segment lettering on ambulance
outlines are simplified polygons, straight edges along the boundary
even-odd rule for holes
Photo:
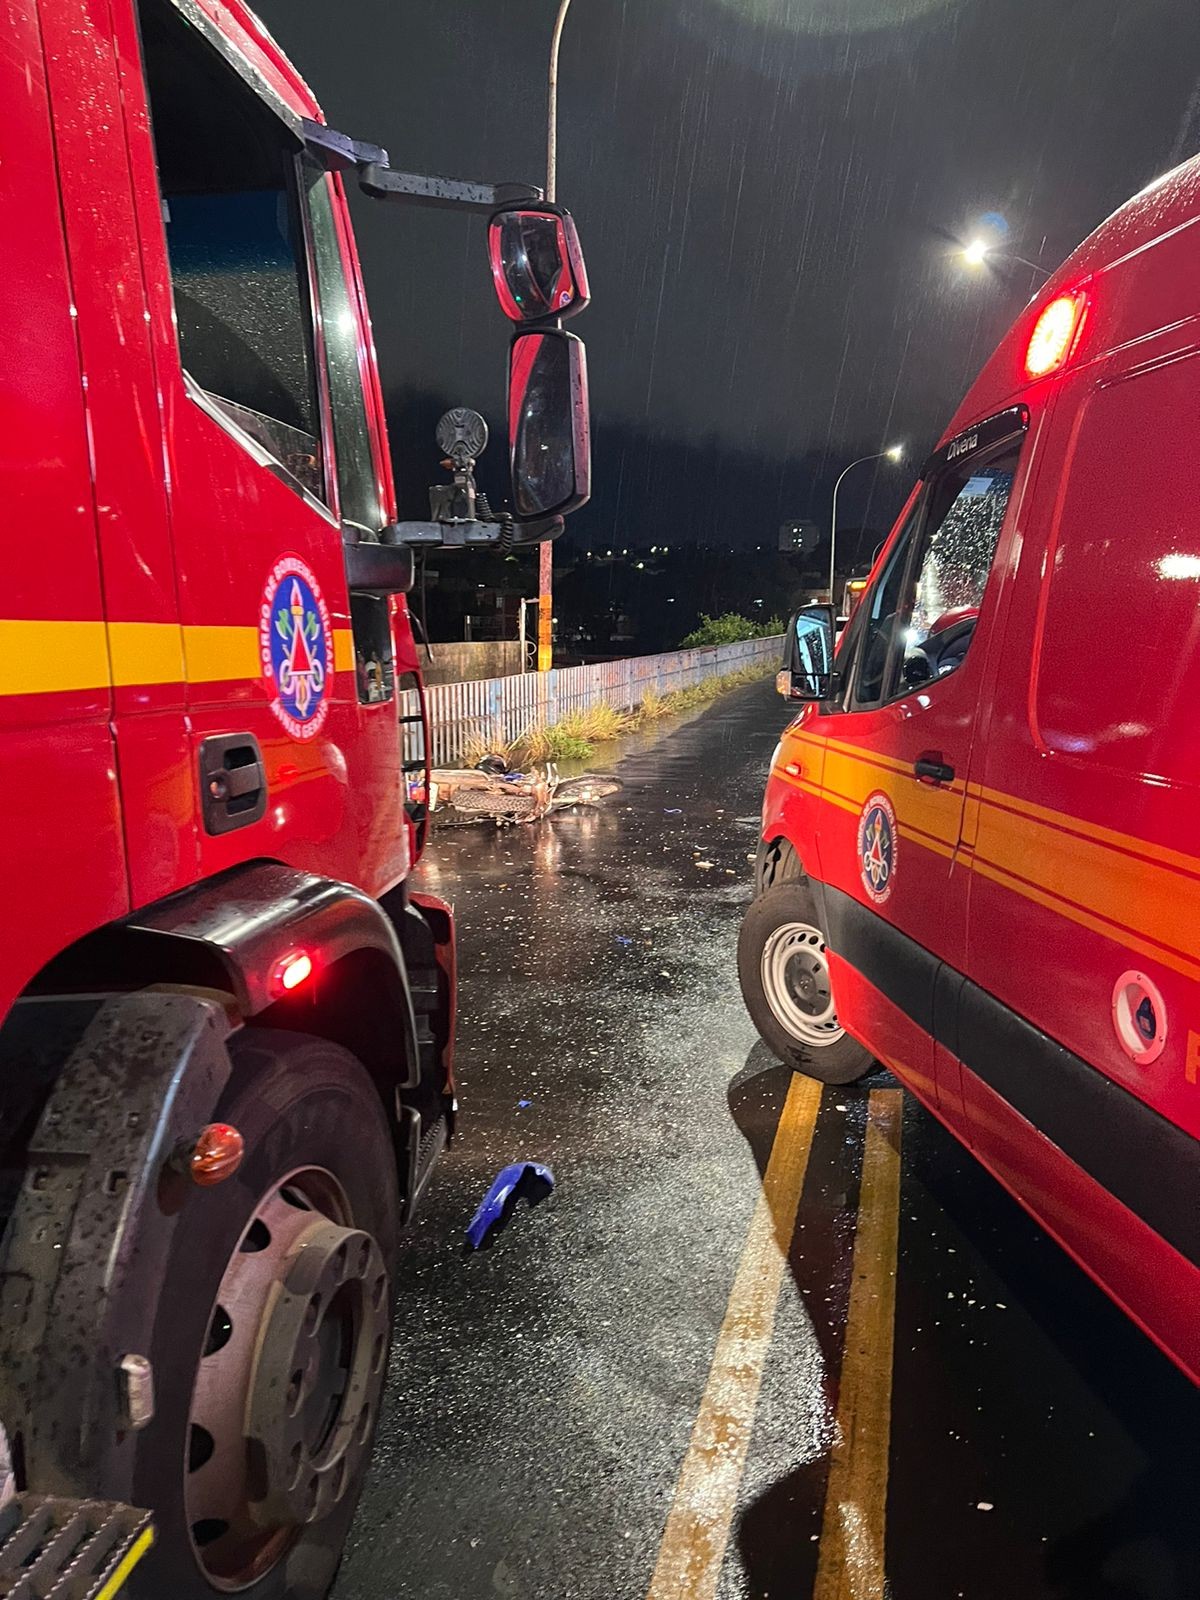
[[[259,638],[262,669],[271,697],[271,709],[292,738],[305,742],[315,737],[323,727],[329,712],[328,690],[332,669],[332,623],[317,577],[299,557],[290,554],[279,559],[269,575],[261,608]]]

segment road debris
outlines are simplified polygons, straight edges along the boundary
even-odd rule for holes
[[[547,1198],[555,1186],[555,1179],[549,1167],[533,1161],[511,1163],[500,1170],[465,1230],[468,1247],[473,1251],[493,1242],[494,1236],[506,1227],[518,1200],[523,1197],[532,1206]]]
[[[492,822],[499,827],[535,822],[552,813],[581,805],[591,805],[621,790],[622,784],[614,777],[587,774],[561,781],[554,763],[527,772],[495,770],[500,757],[488,757],[488,766],[472,769],[440,769],[432,774],[431,793],[436,797],[431,808],[441,822],[453,824]]]

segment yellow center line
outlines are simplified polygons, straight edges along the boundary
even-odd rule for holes
[[[647,1600],[711,1600],[715,1596],[749,1446],[764,1364],[772,1339],[776,1310],[820,1104],[821,1084],[798,1075],[793,1078],[778,1125],[760,1196],[751,1223],[718,1339],[706,1387],[676,1487]]]
[[[870,1092],[847,1326],[817,1574],[812,1600],[883,1600],[885,1592],[885,1522],[888,1473],[899,1208],[902,1090],[884,1089]]]

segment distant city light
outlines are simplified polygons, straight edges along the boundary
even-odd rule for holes
[[[637,570],[644,570],[645,563],[640,561],[635,564]]]

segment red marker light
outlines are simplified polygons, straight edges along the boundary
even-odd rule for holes
[[[239,1131],[230,1125],[215,1123],[206,1126],[200,1133],[187,1158],[187,1170],[192,1182],[201,1187],[212,1187],[234,1175],[240,1166],[244,1155],[244,1140]]]
[[[292,992],[308,980],[313,971],[313,962],[308,954],[302,952],[288,957],[281,964],[278,971],[278,987],[285,992]]]
[[[1025,370],[1028,378],[1040,378],[1060,368],[1069,356],[1078,336],[1086,306],[1086,296],[1081,291],[1057,297],[1044,308],[1036,321],[1025,355]]]

